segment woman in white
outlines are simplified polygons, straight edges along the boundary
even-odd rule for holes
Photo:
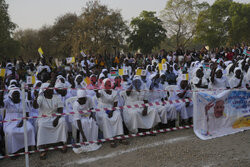
[[[104,110],[101,111],[96,113],[96,116],[97,122],[104,135],[104,138],[109,138],[117,136],[122,135],[124,134],[123,127],[122,118],[119,110],[110,110],[102,111]],[[97,89],[96,91],[96,95],[98,102],[98,108],[100,109],[117,107],[118,101],[117,91],[112,90],[112,85],[111,80],[107,78],[103,80],[103,88],[105,88],[98,91]],[[114,147],[116,146],[116,142],[112,142],[110,147]]]
[[[234,76],[229,80],[229,84],[231,89],[237,88],[241,88],[244,84],[245,85],[243,82],[244,76],[242,72],[241,68],[238,67],[234,69]]]
[[[87,110],[90,110],[94,108],[93,105],[92,98],[87,96],[87,92],[84,90],[78,90],[77,92],[77,96],[78,100],[74,102],[73,107],[73,111],[78,114],[75,114],[74,117],[74,126],[80,131],[81,137],[81,141],[97,141],[98,137],[98,127],[95,120],[94,121],[93,113],[87,112]],[[94,147],[95,147],[99,148],[100,147],[96,144],[91,144],[92,149]],[[83,114],[78,113],[81,111],[86,112]]]
[[[165,74],[162,74],[162,78],[159,78],[159,74],[158,74],[154,76],[152,80],[153,80],[149,91],[148,102],[152,103],[159,102],[163,101],[167,99],[167,94],[164,87],[164,82],[165,81],[161,82],[161,79],[164,79]],[[167,124],[169,119],[170,120],[172,121],[176,119],[176,111],[175,106],[168,103],[167,104],[161,105],[155,105],[153,106],[159,114],[161,121],[162,124]]]
[[[4,128],[3,128],[5,135],[6,150],[7,154],[15,153],[16,152],[23,148],[24,148],[24,136],[23,119],[22,121],[12,122],[8,122],[4,123]],[[20,91],[16,86],[9,91],[8,96],[9,97],[4,100],[4,108],[6,111],[6,115],[4,119],[5,120],[17,119],[22,117],[23,115],[23,109],[20,97]],[[27,121],[27,128],[28,146],[35,146],[35,132],[34,128],[31,123]],[[28,117],[28,113],[26,112],[26,113]]]
[[[37,121],[37,145],[39,148],[43,148],[48,144],[63,143],[65,144],[67,140],[67,125],[64,117],[58,116],[56,117],[51,117],[39,118]],[[54,90],[53,89],[49,89],[52,85],[49,84],[51,83],[43,83],[41,87],[38,98],[35,98],[33,105],[35,109],[39,108],[39,116],[46,115],[50,115],[63,112],[63,106],[64,106],[59,96],[54,94]],[[41,160],[46,158],[46,152],[42,152],[40,155]],[[62,150],[62,152],[66,152],[65,146]]]
[[[194,88],[197,89],[207,89],[208,87],[208,82],[206,78],[204,76],[203,70],[200,68],[195,69],[197,70],[194,70],[193,76],[194,75],[191,82],[192,82]]]
[[[211,82],[209,83],[209,87],[213,89],[226,89],[224,88],[229,87],[229,85],[227,79],[223,74],[222,69],[216,68],[218,69],[214,68],[212,72],[210,80]]]
[[[184,99],[190,97],[192,97],[191,96],[188,91],[190,88],[190,86],[188,84],[188,80],[181,80],[180,83],[181,84],[177,86],[175,92],[174,90],[172,97],[171,95],[170,100],[175,100]],[[189,102],[183,102],[181,103],[174,103],[175,108],[176,106],[176,111],[180,113],[181,118],[183,122],[187,123],[189,117],[190,119],[193,115],[192,106]]]
[[[125,108],[123,112],[123,115],[124,121],[129,131],[133,133],[137,133],[139,128],[142,129],[151,129],[161,121],[159,115],[155,109],[154,107],[143,107],[140,105],[147,103],[148,101],[147,91],[141,91],[142,85],[142,81],[137,77],[135,77],[133,82],[129,89],[128,90],[122,92],[122,96],[125,102],[125,105],[138,105],[141,107],[137,108]]]
[[[66,100],[71,97],[72,97],[71,91],[67,89],[66,81],[65,78],[61,77],[57,79],[55,85],[55,94],[59,96],[62,101],[63,105],[64,105],[63,108],[63,113],[68,113],[72,111],[70,110],[68,110],[66,106]],[[72,130],[72,120],[70,115],[65,115],[67,116],[64,116],[67,123],[67,127],[69,132],[73,131]]]
[[[41,87],[42,83],[41,81],[37,80],[33,86],[33,89],[31,93],[32,99],[36,99],[34,98],[38,97],[39,93],[39,88]],[[39,115],[38,110],[39,109],[34,109],[34,108],[32,105],[33,100],[30,104],[30,111],[29,115],[32,117],[37,116]],[[31,118],[33,119],[29,119],[29,122],[33,123],[32,124],[35,128],[36,130],[36,121],[37,119],[35,118]]]

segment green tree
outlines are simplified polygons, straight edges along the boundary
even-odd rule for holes
[[[176,48],[185,48],[187,44],[191,41],[195,34],[196,30],[196,24],[199,13],[204,10],[208,8],[208,3],[199,3],[198,0],[168,0],[168,1],[165,8],[161,13],[162,20],[164,21],[164,27],[166,28],[168,37],[171,38],[174,36],[175,40]]]
[[[229,37],[229,33],[231,26],[231,19],[229,11],[229,9],[232,3],[232,0],[216,0],[212,6],[205,11],[202,11],[199,16],[197,22],[197,29],[196,38],[202,42],[203,44],[208,45],[212,48],[223,46],[226,44]]]
[[[27,29],[25,30],[20,30],[14,33],[13,38],[17,41],[19,41],[20,45],[20,55],[25,59],[34,59],[35,57],[39,58],[38,56],[37,50],[40,46],[39,42],[38,31],[36,30],[31,29]]]
[[[11,21],[8,12],[8,6],[5,1],[6,0],[0,0],[0,55],[4,55],[0,57],[2,58],[4,56],[15,56],[18,52],[18,43],[11,38],[11,36],[16,27],[16,25],[12,22]]]
[[[72,50],[72,43],[73,39],[72,36],[72,32],[78,20],[78,16],[76,14],[68,13],[64,15],[57,18],[51,30],[51,39],[50,39],[53,44],[53,46],[55,46],[52,52],[52,55],[58,57],[70,57]]]
[[[230,7],[229,9],[229,13],[231,18],[231,26],[229,32],[229,41],[231,45],[234,45],[243,42],[250,43],[250,28],[249,30],[250,24],[250,3],[248,4],[244,4],[233,2]]]
[[[146,11],[141,11],[143,12],[139,15],[140,16],[133,19],[132,20],[130,24],[132,31],[128,39],[129,44],[131,49],[136,50],[140,49],[143,54],[149,54],[155,47],[159,47],[161,42],[166,38],[166,30],[163,28],[161,20],[155,16],[156,12]]]
[[[76,25],[73,30],[72,55],[78,55],[81,49],[89,53],[100,53],[111,52],[113,49],[113,47],[122,48],[124,44],[124,38],[128,29],[121,15],[120,11],[117,11],[110,9],[106,6],[101,4],[97,1],[88,1],[85,8],[83,8],[83,12],[80,16]]]

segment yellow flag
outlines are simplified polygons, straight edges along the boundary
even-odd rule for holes
[[[161,63],[159,63],[159,71],[163,70],[163,64]]]
[[[165,64],[166,63],[166,59],[165,58],[161,60],[163,61],[160,63]]]
[[[91,81],[89,77],[86,77],[84,80],[87,85],[90,85],[91,83]]]
[[[119,69],[119,75],[122,76],[124,75],[124,73],[123,69]]]
[[[75,57],[68,57],[70,58],[66,58],[67,64],[75,63]]]
[[[182,80],[189,80],[189,74],[182,74]]]
[[[0,69],[0,77],[5,77],[5,73],[7,71],[4,69]]]
[[[139,75],[140,76],[142,72],[142,69],[137,69],[136,74],[137,75]]]
[[[36,80],[35,81],[35,76],[27,76],[26,79],[26,83],[29,84],[35,84]]]
[[[41,58],[43,58],[43,55],[44,53],[41,47],[38,49],[38,53],[39,53]]]

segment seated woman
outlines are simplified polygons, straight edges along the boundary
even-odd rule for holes
[[[37,144],[38,148],[42,149],[46,147],[47,144],[64,143],[66,143],[67,139],[67,125],[64,117],[59,116],[55,117],[51,117],[39,118],[37,121],[37,127],[38,125],[37,134]],[[41,87],[38,98],[37,96],[35,99],[33,103],[33,107],[36,109],[39,108],[39,116],[46,115],[50,115],[63,112],[63,106],[64,106],[59,96],[58,95],[54,95],[54,89],[48,89],[52,87],[53,86],[49,83],[43,83]],[[42,159],[46,159],[46,152],[41,152],[40,157]],[[66,148],[65,147],[61,150],[66,153]]]
[[[180,113],[180,117],[181,117],[183,123],[181,124],[187,124],[189,120],[189,124],[190,123],[192,122],[193,112],[193,103],[187,102],[184,102],[180,103],[174,103],[174,105],[176,109],[176,111]],[[171,95],[170,100],[176,100],[190,98],[192,97],[191,92],[189,92],[187,91],[191,89],[188,83],[188,80],[185,80],[181,79],[181,80],[179,83],[181,84],[177,86],[175,92],[174,90],[172,97]]]
[[[94,118],[93,113],[86,112],[85,114],[81,114],[78,112],[83,111],[85,111],[93,109],[93,103],[91,97],[89,97],[87,96],[87,92],[84,90],[78,90],[77,92],[77,96],[78,100],[74,102],[73,107],[73,111],[78,114],[75,114],[74,117],[74,126],[80,131],[81,137],[81,142],[84,141],[84,142],[89,141],[97,141],[98,137],[98,127]],[[101,147],[96,144],[90,144],[91,148],[96,150],[100,148]],[[89,146],[84,146],[87,147]]]
[[[23,148],[24,148],[24,136],[23,119],[22,121],[12,122],[8,122],[4,123],[4,127],[3,128],[5,136],[6,150],[7,154],[11,154],[16,152]],[[16,87],[12,87],[8,94],[8,98],[3,101],[2,103],[4,106],[5,111],[6,109],[6,114],[4,120],[8,120],[22,118],[23,116],[23,109],[20,97],[20,90]],[[35,146],[35,132],[34,128],[31,123],[27,121],[27,132],[28,146]],[[28,113],[26,112],[26,113],[28,117]]]
[[[168,100],[168,96],[167,91],[165,91],[168,84],[165,80],[165,75],[163,74],[162,73],[161,78],[159,74],[158,74],[153,77],[151,86],[150,87],[149,95],[148,100],[151,103],[160,102],[166,100]],[[174,105],[169,103],[165,103],[167,104],[157,105],[155,105],[153,106],[159,114],[161,120],[161,124],[160,124],[163,128],[166,124],[170,125],[172,125],[174,124],[177,117],[177,114],[176,109]]]
[[[139,105],[140,107],[141,108],[125,108],[123,111],[123,115],[124,121],[129,131],[133,133],[137,133],[139,128],[140,129],[147,129],[147,130],[152,128],[160,122],[161,122],[158,112],[156,111],[154,107],[142,107],[140,105],[148,103],[148,99],[147,92],[143,90],[141,90],[142,88],[142,82],[139,77],[140,76],[135,76],[132,85],[127,90],[122,92],[122,96],[126,105]]]
[[[212,71],[210,80],[211,82],[209,83],[209,87],[213,89],[222,89],[229,88],[229,85],[226,77],[222,75],[224,74],[223,73],[222,69],[216,68],[216,65]]]
[[[104,135],[104,138],[109,138],[117,136],[125,134],[124,133],[122,119],[120,112],[121,111],[115,110],[109,110],[103,111],[104,110],[101,111],[96,113],[96,116],[97,122]],[[112,85],[111,80],[107,78],[103,80],[103,88],[105,89],[100,90],[96,90],[96,96],[98,100],[98,108],[100,109],[117,107],[118,101],[117,91],[112,90]],[[111,147],[116,147],[117,143],[114,141],[111,142]],[[126,140],[122,142],[126,143]]]
[[[192,79],[192,83],[195,89],[207,89],[208,87],[208,82],[206,78],[204,76],[203,69],[199,68],[195,69],[197,70],[194,70],[194,75],[195,75]]]
[[[243,75],[241,68],[237,67],[234,69],[234,74],[232,78],[229,80],[229,84],[231,89],[237,88],[241,88],[244,84],[245,86],[244,80],[243,82],[244,77],[244,73]]]

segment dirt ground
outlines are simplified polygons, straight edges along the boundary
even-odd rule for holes
[[[196,137],[192,129],[187,130],[182,130],[160,134],[156,136],[140,137],[129,139],[130,145],[127,146],[119,144],[117,148],[110,148],[109,143],[105,143],[98,151],[87,153],[83,153],[79,155],[75,154],[70,148],[67,153],[63,154],[59,151],[49,151],[47,160],[39,160],[39,154],[34,154],[30,155],[30,167],[57,167],[61,166],[66,167],[77,166],[86,167],[126,167],[130,166],[143,167],[219,167],[217,166],[226,167],[246,167],[250,166],[250,131],[241,132],[236,134],[210,140],[206,141],[202,141]],[[0,167],[10,167],[25,166],[25,160],[23,155],[16,160],[6,159],[0,161]]]

